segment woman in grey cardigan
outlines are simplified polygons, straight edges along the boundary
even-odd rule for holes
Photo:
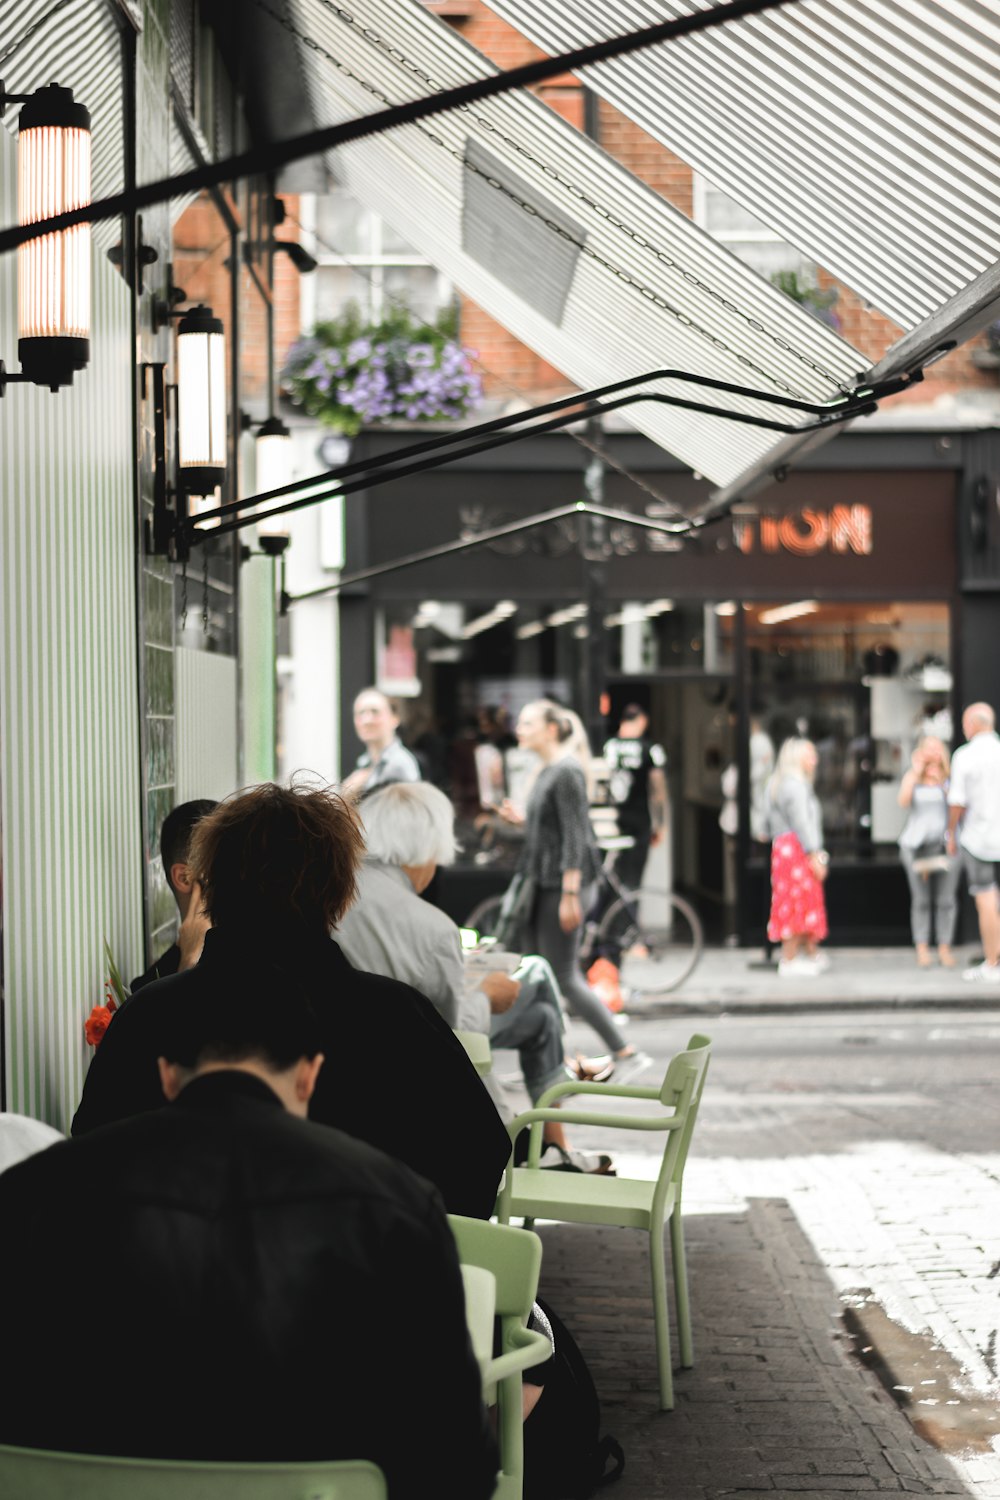
[[[911,927],[918,965],[927,968],[931,963],[932,912],[940,962],[945,967],[954,967],[955,961],[951,948],[957,909],[957,898],[961,861],[947,855],[948,808],[947,795],[950,770],[949,753],[940,738],[930,736],[922,738],[913,753],[911,766],[903,776],[898,797],[899,805],[908,809],[908,819],[899,840],[900,855],[911,889]]]
[[[549,960],[568,1010],[591,1024],[618,1065],[617,1077],[633,1074],[650,1061],[633,1047],[622,1045],[620,1033],[607,1008],[586,982],[580,970],[578,956],[584,916],[592,901],[601,861],[592,834],[584,774],[578,762],[566,750],[573,724],[559,708],[543,699],[525,706],[516,724],[519,747],[538,753],[543,765],[532,787],[524,814],[507,800],[500,813],[508,822],[525,825],[525,842],[518,870],[534,878],[537,890],[529,925],[528,949]]]
[[[771,878],[772,897],[768,934],[771,941],[783,945],[777,973],[782,977],[816,977],[826,968],[827,962],[816,946],[828,933],[823,887],[828,867],[828,856],[823,846],[821,805],[812,785],[819,758],[814,744],[806,738],[790,738],[783,743],[770,787],[769,810],[772,840]]]

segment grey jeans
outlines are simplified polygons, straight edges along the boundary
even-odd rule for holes
[[[563,932],[559,922],[560,888],[538,890],[529,928],[528,950],[541,954],[551,966],[564,1001],[570,1013],[587,1021],[598,1034],[605,1047],[613,1054],[622,1049],[625,1043],[607,1008],[582,977],[578,961],[578,952],[583,930],[581,926],[568,933]],[[592,887],[581,892],[581,910],[588,912],[593,902],[594,892]]]
[[[900,858],[907,875],[911,893],[911,931],[914,944],[929,944],[932,940],[932,913],[933,919],[934,940],[939,945],[950,945],[953,939],[957,908],[957,895],[962,863],[958,857],[950,858],[948,871],[936,871],[924,877],[913,869],[914,852],[900,847]]]
[[[517,1049],[527,1091],[533,1104],[553,1084],[566,1081],[569,1076],[564,1062],[563,1019],[555,977],[549,964],[542,957],[530,956],[524,959],[515,976],[521,983],[520,995],[508,1011],[493,1016],[490,1028],[491,1048]]]

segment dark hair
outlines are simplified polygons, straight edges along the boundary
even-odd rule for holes
[[[216,981],[192,1003],[167,1007],[160,1051],[167,1061],[191,1069],[210,1062],[234,1063],[256,1058],[278,1072],[291,1067],[302,1057],[314,1057],[322,1048],[322,1029],[302,982],[291,980],[288,966],[273,959],[269,961],[256,952],[228,969],[224,985]]]
[[[645,718],[649,717],[648,712],[645,708],[635,702],[625,705],[621,712],[620,717],[620,723],[632,722],[641,717]]]
[[[209,799],[200,799],[182,803],[172,809],[165,818],[161,827],[159,844],[162,864],[169,884],[174,889],[170,874],[172,866],[176,863],[188,863],[193,831],[198,822],[218,806],[216,801]]]
[[[363,835],[356,814],[342,797],[330,789],[286,789],[269,782],[229,797],[199,823],[192,842],[189,861],[202,889],[204,907],[214,927],[262,933],[299,927],[328,934],[356,898],[356,872],[364,851]]]

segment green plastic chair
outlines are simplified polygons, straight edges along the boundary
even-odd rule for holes
[[[363,1461],[299,1463],[210,1463],[150,1460],[51,1452],[0,1445],[0,1495],[18,1500],[386,1500],[387,1492],[384,1476],[374,1465]]]
[[[484,1397],[490,1405],[495,1391],[499,1410],[497,1434],[502,1466],[493,1500],[521,1500],[523,1485],[522,1372],[549,1359],[552,1349],[545,1335],[525,1327],[537,1290],[542,1251],[540,1238],[530,1231],[454,1215],[448,1215],[462,1264],[480,1266],[492,1273],[496,1282],[496,1312],[501,1324],[500,1353],[492,1359],[484,1373]]]
[[[529,1228],[536,1218],[640,1228],[648,1231],[661,1408],[670,1411],[674,1405],[666,1289],[664,1226],[669,1215],[673,1273],[681,1367],[693,1366],[693,1347],[681,1207],[682,1178],[708,1066],[711,1044],[707,1036],[693,1035],[686,1050],[671,1059],[660,1089],[577,1081],[553,1086],[540,1097],[537,1107],[521,1114],[508,1126],[513,1140],[523,1128],[530,1127],[529,1153],[524,1167],[509,1167],[496,1204],[501,1224],[518,1215]],[[539,1168],[543,1123],[551,1121],[667,1133],[659,1174],[654,1182],[584,1173],[565,1173]],[[552,1109],[552,1102],[569,1094],[585,1094],[589,1099],[616,1097],[657,1101],[671,1113],[636,1116],[584,1108]]]
[[[485,1033],[462,1030],[457,1030],[453,1033],[461,1043],[480,1076],[484,1075],[490,1072],[492,1068],[492,1055],[489,1037]]]

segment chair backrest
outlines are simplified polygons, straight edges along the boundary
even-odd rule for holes
[[[449,1221],[458,1249],[459,1259],[462,1263],[482,1266],[494,1274],[497,1289],[496,1312],[498,1316],[514,1316],[525,1320],[531,1310],[537,1288],[541,1262],[542,1248],[540,1239],[532,1231],[449,1214]]]
[[[673,1057],[668,1066],[660,1093],[660,1101],[684,1120],[683,1126],[668,1133],[658,1179],[658,1195],[664,1195],[671,1184],[679,1191],[685,1164],[695,1124],[711,1054],[711,1040],[704,1035],[696,1034],[690,1038],[687,1048]]]
[[[0,1495],[18,1500],[387,1500],[385,1478],[375,1466],[363,1461],[300,1463],[206,1463],[150,1460],[48,1452],[0,1445]]]

